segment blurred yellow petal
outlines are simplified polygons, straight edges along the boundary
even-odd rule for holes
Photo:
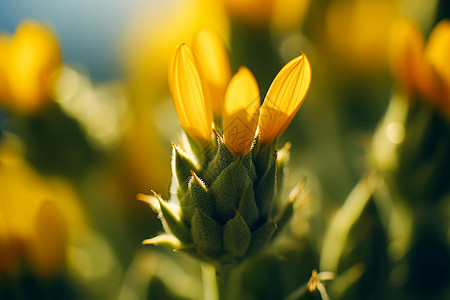
[[[438,71],[445,79],[446,83],[450,83],[450,20],[443,20],[435,26],[428,40],[425,52],[425,57]]]
[[[434,88],[434,98],[442,104],[448,109],[450,109],[450,36],[450,20],[443,20],[435,26],[428,40],[425,50],[425,59],[438,74],[440,78],[440,82],[436,80]]]
[[[10,42],[6,56],[5,75],[9,91],[8,107],[19,113],[29,113],[34,111],[46,103],[49,97],[48,94],[50,82],[50,78],[53,73],[61,64],[61,56],[58,42],[52,31],[47,27],[32,21],[25,21],[20,24]]]
[[[417,85],[423,75],[421,71],[421,65],[423,62],[424,38],[419,28],[412,22],[406,19],[400,19],[393,23],[390,39],[390,66],[393,77],[399,86],[409,94],[411,94],[416,91],[418,87]]]
[[[266,96],[260,112],[259,122],[260,144],[268,144],[272,143],[274,139],[282,134],[288,126],[302,104],[308,91],[311,80],[311,66],[305,54],[302,54],[285,65],[277,75],[272,83]]]
[[[66,241],[72,244],[80,242],[88,230],[86,220],[78,198],[72,186],[63,179],[43,177],[38,174],[20,157],[17,145],[11,138],[5,138],[0,144],[0,180],[1,184],[0,193],[0,273],[5,270],[13,272],[15,267],[26,258],[30,258],[37,271],[43,275],[47,275],[63,267]],[[3,258],[17,260],[6,262]],[[62,228],[63,224],[67,224],[67,228]]]
[[[211,140],[213,119],[210,104],[205,97],[205,89],[202,77],[199,71],[198,65],[189,47],[184,44],[180,44],[177,48],[169,69],[169,87],[173,98],[174,104],[180,123],[189,135],[196,140],[199,144],[204,145],[208,144]]]
[[[192,50],[202,72],[204,76],[206,84],[208,88],[208,94],[211,101],[213,113],[216,119],[220,119],[222,114],[223,99],[226,87],[231,77],[231,69],[229,57],[227,50],[223,41],[216,31],[204,29],[199,32],[194,38],[192,45]]]
[[[200,28],[213,28],[227,41],[229,34],[229,22],[222,4],[216,1],[204,0],[191,0],[189,1],[179,1],[174,5],[168,2],[163,5],[157,1],[146,1],[133,15],[127,27],[122,44],[124,51],[127,70],[131,77],[133,88],[137,90],[134,94],[138,93],[140,103],[142,107],[147,108],[149,100],[154,101],[167,93],[167,68],[174,48],[182,41],[191,41]],[[149,92],[155,95],[152,100],[148,96]],[[155,83],[150,86],[148,82]]]
[[[256,80],[250,70],[245,67],[241,67],[231,80],[226,92],[225,98],[223,120],[223,132],[225,144],[231,152],[238,153],[244,155],[250,151],[254,139],[258,121],[260,102],[260,95],[258,86]]]

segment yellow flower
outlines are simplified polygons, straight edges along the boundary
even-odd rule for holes
[[[390,47],[390,53],[389,54],[391,71],[394,79],[401,88],[404,89],[407,94],[411,94],[417,91],[417,84],[419,80],[418,76],[421,68],[421,61],[424,49],[424,39],[418,27],[412,22],[406,19],[400,19],[393,23],[393,26],[391,30]]]
[[[227,50],[223,41],[216,31],[203,29],[194,38],[192,45],[192,50],[198,62],[200,68],[204,76],[208,90],[208,94],[211,100],[213,112],[215,119],[220,119],[222,115],[223,100],[226,87],[231,77],[231,69],[230,62]]]
[[[426,47],[423,35],[415,24],[410,21],[404,20],[400,20],[395,23],[392,29],[390,46],[391,62],[391,70],[394,78],[397,82],[398,86],[403,89],[410,95],[419,92],[429,101],[446,112],[450,112],[450,72],[448,67],[450,63],[450,27],[450,21],[446,20],[441,21],[433,30],[426,45]]]
[[[311,80],[311,67],[306,55],[302,54],[286,64],[277,75],[272,83],[266,96],[260,112],[259,123],[260,143],[265,145],[273,142],[275,138],[281,135],[286,129],[302,104],[308,91]]]
[[[30,113],[37,110],[45,104],[49,98],[48,93],[50,82],[50,78],[53,73],[60,65],[61,57],[58,41],[49,28],[33,21],[25,21],[20,24],[16,31],[15,35],[10,38],[0,38],[0,53],[3,57],[0,63],[0,76],[4,81],[0,89],[0,104],[13,111],[19,113]]]
[[[430,82],[428,87],[423,88],[424,93],[426,93],[431,100],[436,102],[436,104],[446,110],[448,114],[450,111],[450,68],[449,70],[450,62],[450,20],[443,20],[437,24],[431,33],[425,49],[424,57],[431,70],[428,72],[436,74],[434,82]],[[430,76],[429,78],[434,78]]]
[[[210,100],[206,99],[204,81],[199,70],[198,64],[189,47],[184,44],[180,44],[177,48],[169,69],[169,86],[174,102],[175,109],[177,113],[179,121],[188,134],[193,138],[201,145],[207,145],[211,140],[213,119]]]
[[[0,191],[0,273],[13,274],[20,268],[21,262],[25,262],[35,270],[39,276],[50,276],[61,271],[65,264],[67,246],[79,243],[88,230],[85,216],[75,192],[69,183],[59,178],[45,178],[36,173],[23,159],[17,152],[19,152],[16,142],[7,136],[0,144],[0,180],[2,187]]]
[[[244,155],[250,151],[255,135],[258,123],[259,110],[260,104],[260,94],[256,80],[251,72],[245,67],[241,67],[231,80],[227,89],[225,97],[223,120],[223,129],[224,141],[229,150],[235,153],[240,153]]]
[[[302,54],[285,65],[275,78],[260,109],[260,96],[257,83],[252,73],[245,67],[240,68],[227,87],[222,115],[222,125],[225,144],[234,155],[245,155],[251,148],[255,135],[256,130],[259,125],[260,142],[265,145],[272,143],[274,139],[283,133],[300,107],[308,91],[311,80],[311,67],[306,55]],[[212,100],[209,96],[208,87],[197,61],[189,47],[182,43],[176,51],[169,69],[169,84],[179,121],[187,133],[203,147],[212,141],[213,117],[211,109]],[[211,85],[212,93],[217,93],[214,89],[222,91],[223,85],[219,87]],[[224,56],[215,56],[222,60]],[[228,64],[216,63],[217,66]],[[206,50],[203,45],[198,47]]]
[[[368,1],[366,0],[349,0],[347,1],[332,1],[328,7],[325,18],[325,31],[329,45],[328,47],[329,51],[335,54],[339,60],[345,63],[346,67],[351,66],[355,68],[361,68],[366,71],[374,71],[386,66],[387,58],[387,53],[386,44],[388,43],[390,26],[394,16],[395,10],[395,1],[387,0]]]

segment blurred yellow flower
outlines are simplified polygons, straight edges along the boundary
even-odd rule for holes
[[[245,67],[241,67],[231,80],[227,89],[225,98],[223,118],[223,131],[224,141],[227,147],[234,153],[239,153],[244,154],[248,153],[251,149],[258,123],[260,103],[260,92],[256,80],[250,70]]]
[[[0,78],[3,83],[0,83],[0,105],[16,113],[30,113],[35,111],[41,107],[50,99],[48,94],[51,76],[61,63],[61,55],[58,42],[54,34],[48,27],[33,21],[24,21],[18,27],[15,34],[10,37],[4,35],[0,37]]]
[[[198,62],[200,68],[204,76],[208,91],[209,97],[211,98],[212,108],[215,119],[220,119],[222,115],[222,109],[225,90],[231,77],[231,67],[228,53],[225,45],[222,39],[216,31],[212,30],[201,30],[194,38],[192,45],[192,50]]]
[[[350,64],[354,67],[360,68],[366,70],[375,70],[385,66],[387,62],[387,53],[386,46],[388,42],[390,27],[395,14],[395,1],[387,0],[368,1],[366,0],[349,0],[345,1],[334,1],[329,5],[326,16],[325,25],[326,34],[330,45],[328,49],[335,52],[339,60],[343,60],[347,66]]]
[[[436,72],[437,76],[429,77],[431,79],[435,78],[435,82],[429,82],[428,85],[422,88],[423,92],[427,96],[439,106],[444,109],[447,113],[450,113],[450,35],[450,20],[446,19],[438,23],[433,30],[430,35],[425,49],[424,58],[430,69],[430,72]]]
[[[311,67],[306,55],[302,54],[286,64],[277,75],[271,85],[266,96],[260,111],[259,125],[260,139],[261,144],[268,144],[272,143],[274,139],[282,134],[286,129],[302,104],[309,89],[311,81]]]
[[[138,93],[147,93],[150,88],[153,96],[161,97],[167,93],[167,66],[170,60],[173,49],[182,41],[191,41],[201,28],[212,28],[227,40],[229,33],[229,26],[225,11],[217,1],[203,0],[189,0],[175,3],[169,1],[163,5],[157,3],[144,7],[140,7],[128,26],[122,43],[124,48],[125,60],[133,89],[138,89]],[[143,102],[148,103],[149,95],[143,94]],[[159,97],[151,100],[159,100]]]
[[[123,146],[124,162],[131,183],[136,185],[132,190],[143,190],[150,184],[156,189],[165,189],[167,181],[170,177],[170,172],[166,167],[170,159],[165,147],[161,141],[172,136],[171,131],[177,130],[176,122],[166,122],[170,120],[176,121],[169,101],[170,97],[167,81],[168,64],[175,48],[182,41],[191,41],[200,28],[212,28],[216,31],[227,41],[229,33],[229,25],[225,11],[221,4],[216,1],[204,0],[188,0],[186,1],[147,1],[137,9],[130,19],[121,42],[123,57],[127,74],[127,87],[129,92],[130,120],[125,133]],[[163,114],[165,123],[158,122]]]
[[[409,95],[419,92],[427,99],[435,105],[448,113],[450,112],[450,72],[448,67],[450,63],[450,20],[442,20],[433,30],[425,47],[425,39],[419,28],[412,22],[404,19],[400,19],[394,23],[391,34],[390,53],[391,72],[399,87],[404,90]]]
[[[260,142],[265,145],[271,144],[274,140],[284,132],[302,104],[310,86],[311,78],[311,67],[306,55],[302,54],[285,65],[275,78],[260,109],[260,98],[257,83],[252,73],[246,68],[241,68],[228,85],[225,95],[222,124],[224,140],[229,150],[235,154],[245,155],[251,148],[257,126],[259,126]],[[200,145],[204,146],[212,142],[213,118],[211,108],[211,100],[207,91],[207,86],[200,70],[196,59],[187,45],[183,44],[178,46],[169,68],[169,84],[179,121],[188,134],[197,141]]]
[[[418,87],[417,86],[421,69],[420,62],[421,61],[424,49],[424,38],[418,27],[413,22],[406,19],[399,19],[394,22],[391,30],[389,50],[390,66],[393,77],[401,88],[404,89],[407,94],[411,94],[417,91]]]
[[[70,185],[61,179],[51,178],[44,178],[37,174],[20,156],[17,152],[17,145],[11,139],[5,138],[0,145],[0,181],[2,185],[0,192],[0,273],[12,274],[17,272],[22,262],[29,264],[40,276],[50,276],[60,271],[64,267],[66,254],[66,244],[76,242],[86,231],[86,220],[79,204],[78,199]]]

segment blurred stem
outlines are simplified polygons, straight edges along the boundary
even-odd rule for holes
[[[375,189],[378,180],[376,174],[372,173],[362,177],[353,189],[345,201],[343,205],[337,212],[330,224],[325,236],[321,256],[320,267],[321,269],[333,272],[337,272],[339,260],[347,240],[348,235],[352,227],[358,219],[369,201]]]
[[[206,300],[218,300],[220,299],[219,294],[218,279],[216,275],[216,270],[214,266],[210,264],[206,263],[201,263],[201,267],[203,287],[203,299]]]

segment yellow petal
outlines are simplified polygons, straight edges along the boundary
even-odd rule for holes
[[[257,83],[251,71],[245,67],[241,67],[231,80],[226,92],[225,97],[223,120],[223,132],[225,144],[231,152],[244,155],[250,151],[255,135],[256,127],[257,129],[260,103],[260,95]]]
[[[303,102],[309,88],[311,80],[311,67],[306,55],[303,54],[287,63],[276,76],[270,87],[260,111],[259,124],[260,140],[261,144],[267,144],[272,143],[274,139],[282,134],[288,126],[292,119],[295,115]]]
[[[406,93],[411,94],[417,90],[420,79],[423,74],[420,70],[423,63],[424,38],[419,28],[412,22],[406,19],[400,19],[393,23],[390,40],[390,51],[389,55],[391,72],[394,79],[396,81],[400,88],[406,91]]]
[[[223,41],[216,31],[203,29],[195,37],[192,44],[192,50],[202,72],[204,76],[206,84],[208,88],[208,95],[211,100],[214,117],[217,119],[221,119],[222,112],[223,100],[226,87],[231,77],[231,69],[229,57],[227,50]]]
[[[46,103],[49,98],[48,94],[50,82],[50,78],[53,73],[61,64],[61,55],[58,42],[52,31],[47,27],[32,21],[25,21],[19,25],[9,47],[6,76],[7,81],[10,94],[10,99],[12,105],[16,111],[27,113],[34,111]]]
[[[441,79],[435,81],[435,86],[433,89],[435,93],[434,100],[438,101],[442,104],[446,105],[446,109],[450,109],[450,32],[450,20],[444,20],[439,23],[436,26],[433,30],[429,38],[425,51],[425,59],[438,74]]]
[[[189,135],[193,138],[201,145],[206,145],[211,141],[212,129],[212,113],[210,105],[206,100],[204,91],[203,80],[199,71],[198,65],[190,49],[185,44],[181,44],[177,48],[169,69],[169,87],[173,98],[174,104],[180,123]]]

